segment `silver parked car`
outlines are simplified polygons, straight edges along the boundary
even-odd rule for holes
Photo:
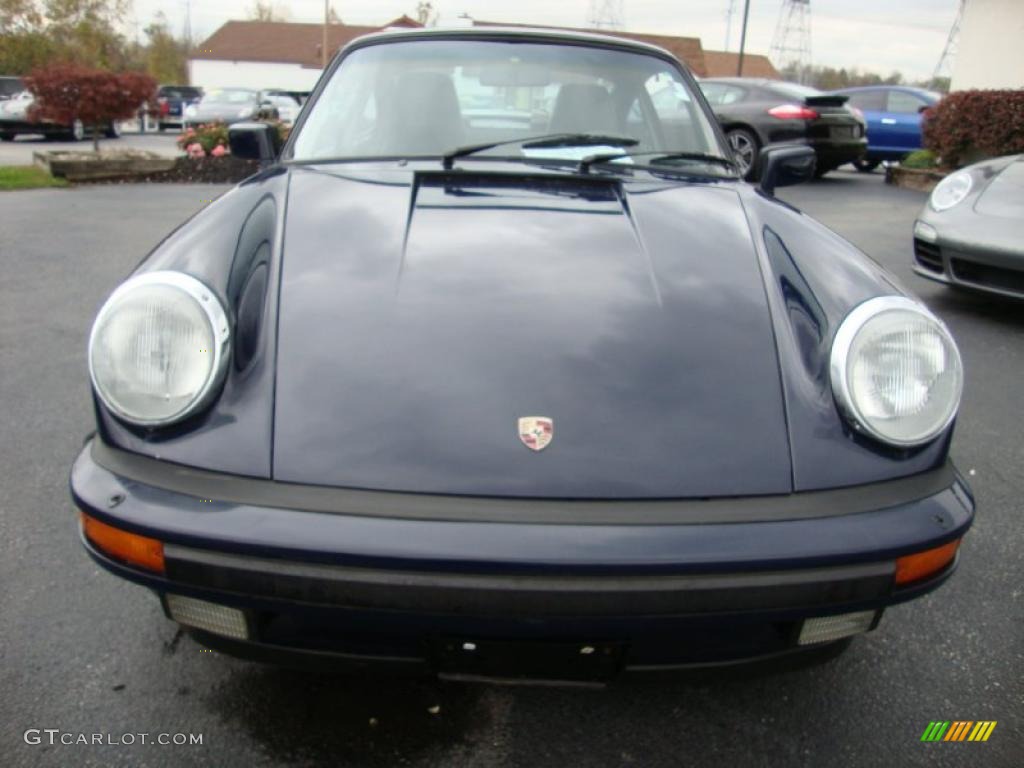
[[[996,158],[977,163],[950,174],[936,186],[914,225],[914,271],[920,276],[952,285],[1024,299],[1024,154]]]
[[[3,76],[0,80],[0,138],[4,141],[12,141],[20,134],[40,134],[49,139],[59,139],[73,141],[81,141],[91,133],[92,126],[84,124],[81,120],[75,120],[68,125],[48,120],[35,120],[30,111],[35,99],[21,78]],[[108,138],[118,138],[121,134],[119,124],[115,121],[98,127],[100,132]]]

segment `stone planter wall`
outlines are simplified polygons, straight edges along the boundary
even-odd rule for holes
[[[137,151],[104,153],[69,151],[34,152],[33,157],[35,164],[54,176],[66,179],[71,182],[82,182],[156,173],[170,170],[174,165],[175,159],[161,156],[155,153]]]
[[[259,162],[226,156],[215,158],[166,157],[147,152],[124,152],[96,154],[92,152],[57,152],[34,152],[35,164],[54,176],[64,178],[73,183],[120,183],[143,182],[186,183],[236,183],[259,171]]]
[[[907,168],[897,165],[886,167],[886,183],[901,187],[928,193],[946,176],[945,172],[935,170]]]

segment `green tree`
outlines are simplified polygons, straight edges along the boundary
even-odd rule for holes
[[[116,27],[127,10],[129,0],[0,0],[0,70],[23,75],[43,63],[68,62],[114,69],[124,68],[126,43]]]
[[[250,9],[248,17],[252,20],[270,22],[276,22],[287,21],[289,17],[288,9],[275,3],[270,0],[256,0]]]
[[[158,82],[179,84],[187,82],[187,57],[186,44],[176,39],[170,31],[166,16],[159,11],[153,22],[145,29],[149,42],[145,49],[144,67]]]

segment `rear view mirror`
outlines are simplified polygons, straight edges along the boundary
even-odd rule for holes
[[[229,127],[228,134],[230,150],[232,155],[239,158],[257,160],[263,165],[267,165],[273,162],[276,156],[274,146],[273,127],[267,123],[251,122],[235,123]]]
[[[489,64],[481,66],[479,74],[479,80],[481,85],[493,87],[543,87],[549,85],[551,80],[549,70],[545,67],[535,65],[512,62],[507,63]]]
[[[760,171],[758,175],[760,179],[759,188],[765,195],[773,195],[775,188],[803,183],[813,178],[816,162],[815,152],[808,146],[780,144],[767,146],[762,149],[759,159]]]

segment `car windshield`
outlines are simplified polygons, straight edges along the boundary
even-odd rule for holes
[[[466,40],[419,40],[366,46],[347,55],[319,95],[292,145],[292,160],[385,158],[444,155],[463,147],[495,143],[499,146],[477,148],[473,156],[573,161],[601,153],[683,153],[724,157],[714,132],[687,80],[671,62],[653,55],[578,45]],[[553,134],[586,136],[579,145],[563,140],[554,145],[530,147],[529,139]],[[605,146],[593,142],[594,135],[625,139]]]
[[[218,89],[209,91],[202,99],[203,103],[214,103],[237,104],[250,102],[255,100],[255,91],[236,89]]]

